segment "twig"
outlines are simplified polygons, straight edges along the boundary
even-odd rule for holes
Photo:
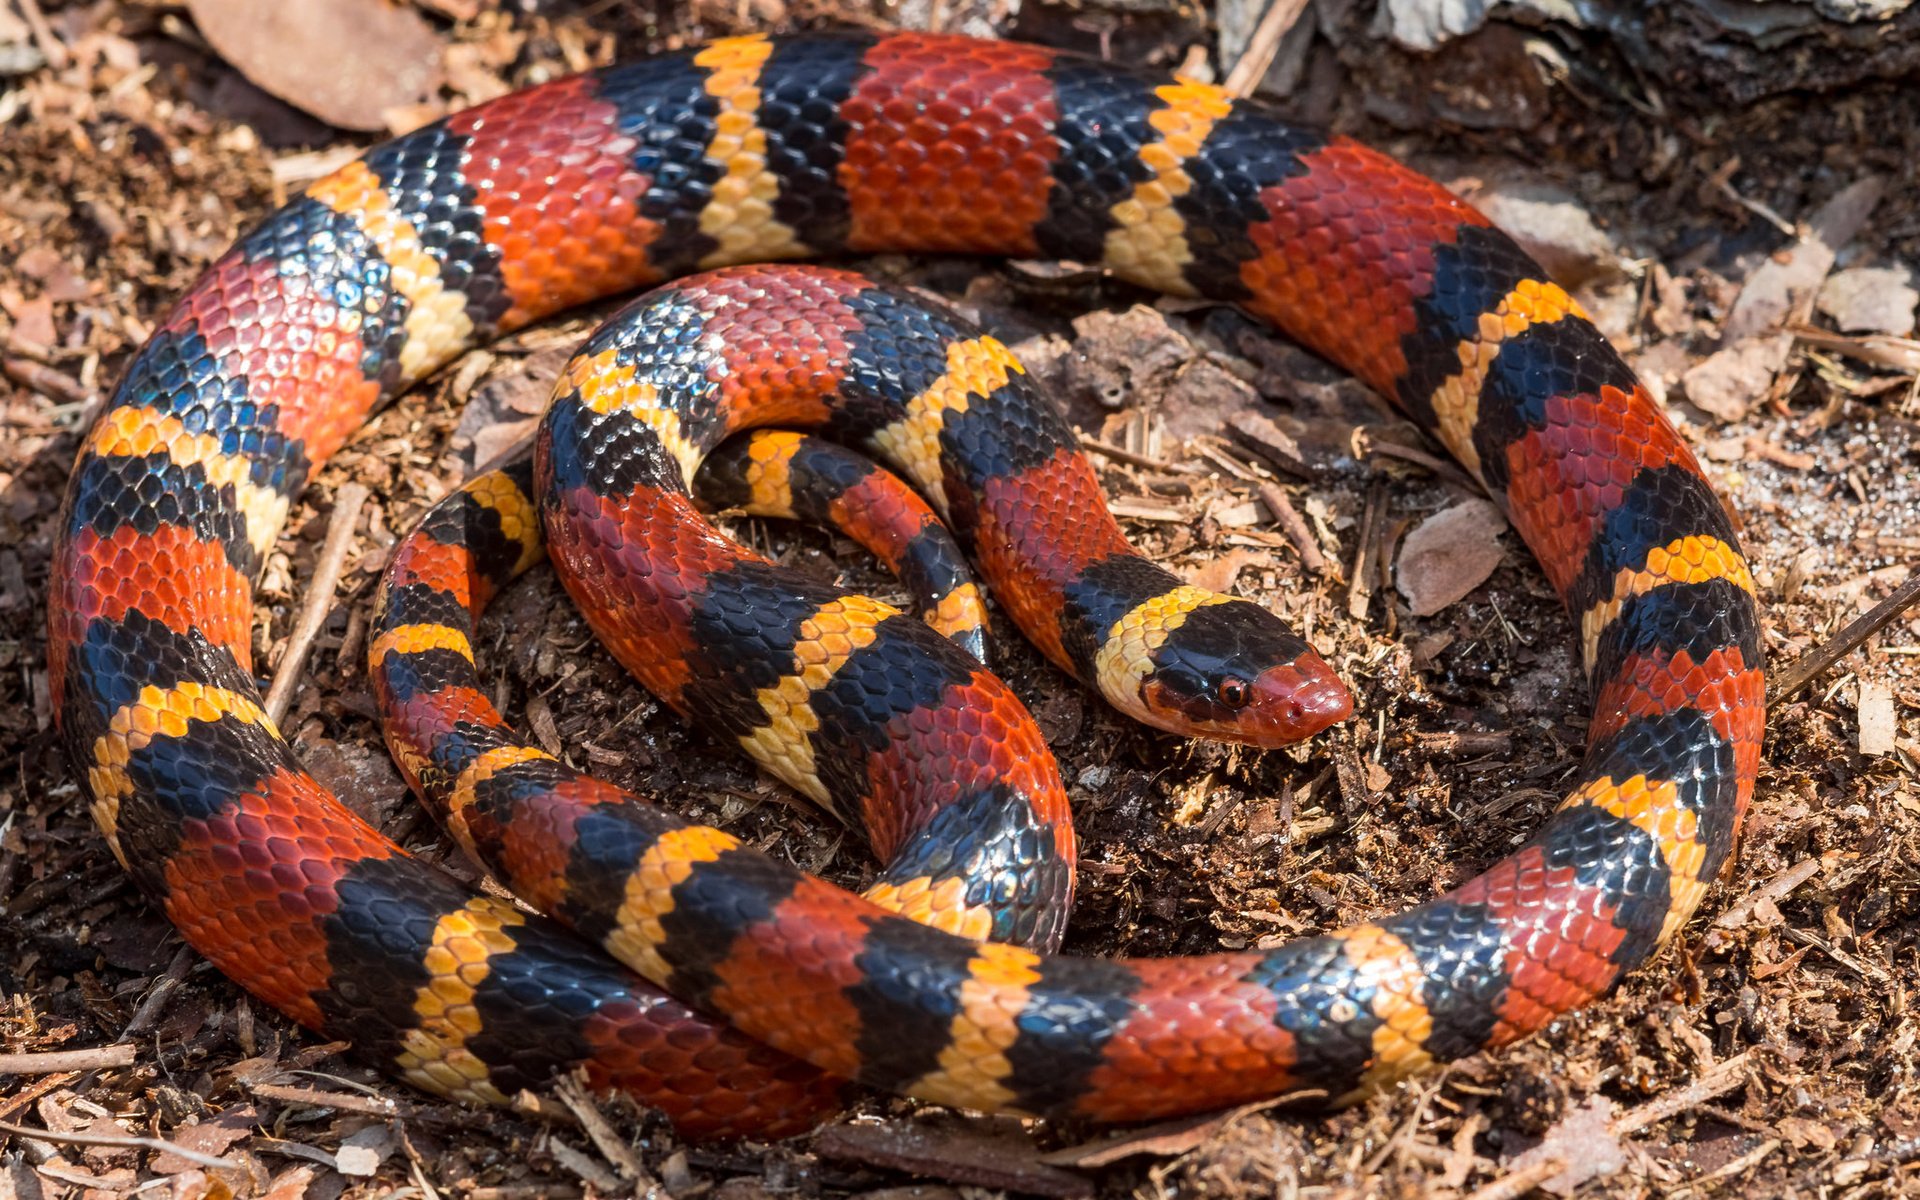
[[[1779,1138],[1768,1138],[1750,1152],[1715,1169],[1685,1183],[1671,1193],[1676,1200],[1680,1197],[1705,1188],[1709,1185],[1742,1175],[1778,1150],[1783,1144]]]
[[[1920,341],[1911,338],[1872,334],[1852,336],[1842,335],[1800,324],[1793,324],[1786,328],[1801,343],[1843,354],[1873,366],[1887,367],[1902,371],[1920,370]]]
[[[1889,597],[1849,624],[1820,646],[1802,656],[1774,678],[1768,699],[1769,704],[1779,704],[1797,692],[1920,600],[1920,569],[1914,569]]]
[[[1400,1126],[1362,1166],[1359,1173],[1361,1178],[1370,1178],[1410,1139],[1417,1128],[1425,1119],[1432,1101],[1444,1080],[1440,1080],[1424,1090],[1413,1111]]]
[[[335,1154],[319,1148],[295,1141],[269,1136],[256,1136],[249,1141],[249,1148],[259,1152],[270,1153],[285,1157],[314,1163],[330,1168],[337,1168],[338,1160]]]
[[[55,361],[53,348],[20,336],[17,330],[10,329],[0,333],[0,347],[7,354],[22,357],[44,365],[54,365]]]
[[[96,395],[84,386],[53,367],[22,357],[0,357],[0,372],[21,386],[37,392],[58,404],[83,408],[94,401]]]
[[[617,1133],[577,1079],[567,1076],[556,1081],[555,1094],[580,1121],[583,1131],[622,1178],[635,1186],[635,1191],[650,1190],[657,1186],[638,1157]]]
[[[1863,978],[1882,984],[1891,984],[1891,979],[1885,971],[1840,949],[1829,940],[1810,931],[1789,926],[1781,931],[1788,939],[1820,950],[1839,964]]]
[[[1655,1098],[1625,1113],[1609,1124],[1609,1132],[1617,1137],[1622,1137],[1677,1115],[1740,1086],[1746,1078],[1746,1069],[1753,1052],[1749,1050],[1715,1065],[1693,1083]]]
[[[1536,1163],[1492,1182],[1471,1193],[1467,1200],[1516,1200],[1565,1170],[1566,1164],[1558,1159],[1548,1159]]]
[[[1462,758],[1490,754],[1505,754],[1511,750],[1512,735],[1510,731],[1440,731],[1415,733],[1415,739],[1420,748],[1429,755],[1445,757]]]
[[[1821,870],[1821,861],[1815,857],[1810,857],[1780,872],[1763,885],[1755,889],[1714,919],[1715,927],[1730,929],[1738,928],[1749,920],[1755,908],[1764,901],[1780,901]]]
[[[240,1163],[212,1156],[165,1139],[134,1135],[116,1135],[81,1132],[59,1132],[0,1121],[0,1132],[31,1140],[56,1143],[142,1149],[173,1154],[202,1166],[219,1169],[239,1169]]]
[[[411,1109],[404,1110],[393,1100],[383,1097],[367,1097],[345,1092],[330,1091],[297,1086],[263,1083],[245,1084],[247,1092],[254,1096],[279,1102],[387,1118],[409,1115]]]
[[[1730,172],[1719,174],[1715,181],[1720,192],[1735,203],[1760,217],[1788,237],[1797,238],[1801,236],[1801,230],[1763,202],[1746,197],[1732,186]],[[1737,170],[1738,159],[1734,159],[1733,164]]]
[[[1239,99],[1248,96],[1265,76],[1277,53],[1281,40],[1294,26],[1306,8],[1307,0],[1271,0],[1242,53],[1223,83],[1224,90]]]
[[[1329,575],[1329,565],[1322,554],[1310,527],[1284,492],[1275,484],[1260,480],[1256,485],[1257,494],[1283,532],[1293,544],[1307,570],[1318,575]]]
[[[136,1009],[117,1041],[121,1043],[129,1043],[155,1023],[163,1011],[167,1000],[184,980],[196,957],[192,948],[183,946],[176,953],[168,968]]]
[[[548,1141],[547,1152],[560,1166],[574,1174],[592,1189],[610,1195],[625,1191],[619,1178],[601,1166],[587,1155],[563,1141],[556,1138]]]
[[[358,514],[369,494],[365,486],[349,482],[339,487],[323,547],[265,704],[266,715],[277,725],[283,721],[309,651],[328,612],[351,545]]]
[[[55,70],[63,70],[70,65],[71,60],[67,48],[55,35],[53,30],[40,8],[38,0],[17,0],[17,6],[27,24],[36,44],[47,61]]]
[[[1377,479],[1370,488],[1363,512],[1362,523],[1347,594],[1347,612],[1356,620],[1365,620],[1370,605],[1376,573],[1370,569],[1374,552],[1378,522],[1384,500],[1384,489]]]
[[[1190,465],[1172,463],[1136,453],[1081,432],[1078,439],[1082,446],[1103,456],[1129,465],[1170,474],[1198,474],[1199,470]]]
[[[1367,441],[1367,452],[1370,457],[1388,457],[1398,459],[1421,466],[1448,482],[1470,492],[1485,492],[1484,487],[1454,463],[1413,447],[1370,437]]]
[[[26,1053],[0,1054],[0,1076],[46,1075],[65,1072],[94,1070],[129,1066],[136,1060],[137,1048],[128,1042],[82,1049]]]

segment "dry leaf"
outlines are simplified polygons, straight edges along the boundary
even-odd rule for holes
[[[339,128],[367,131],[385,130],[388,111],[418,105],[434,97],[442,78],[443,41],[415,10],[383,0],[303,0],[299,3],[260,4],[255,0],[189,0],[188,7],[201,32],[223,58],[261,89]]]
[[[1724,421],[1735,421],[1745,416],[1753,403],[1763,397],[1786,362],[1792,343],[1789,335],[1764,335],[1747,339],[1715,353],[1685,373],[1682,383],[1687,399],[1698,408]]]
[[[1426,519],[1405,538],[1398,559],[1394,582],[1416,616],[1431,616],[1466,596],[1493,574],[1505,553],[1498,537],[1507,525],[1497,506],[1484,499],[1470,499],[1457,504]]]
[[[1241,549],[1231,549],[1219,555],[1210,562],[1192,573],[1191,582],[1196,586],[1222,594],[1230,593],[1235,580],[1245,565],[1260,556],[1249,550]]]
[[[1905,268],[1882,268],[1862,267],[1838,271],[1827,278],[1820,290],[1816,306],[1844,332],[1885,334],[1905,337],[1914,331],[1916,306],[1920,306],[1920,291],[1915,291],[1913,274]]]
[[[1540,1183],[1541,1189],[1559,1195],[1568,1195],[1583,1182],[1619,1171],[1626,1165],[1626,1153],[1608,1126],[1618,1109],[1613,1102],[1601,1096],[1594,1096],[1572,1109],[1548,1131],[1538,1144],[1503,1163],[1508,1170],[1519,1171],[1538,1163],[1557,1161],[1562,1165],[1560,1173]]]

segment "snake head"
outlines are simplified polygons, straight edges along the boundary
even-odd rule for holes
[[[1271,748],[1303,740],[1350,716],[1352,695],[1310,645],[1292,633],[1273,614],[1254,602],[1221,596],[1193,608],[1163,635],[1134,673],[1138,685],[1122,708],[1149,724],[1178,733]]]

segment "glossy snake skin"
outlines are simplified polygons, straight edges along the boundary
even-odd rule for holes
[[[431,1090],[488,1101],[572,1067],[660,1106],[693,1135],[794,1132],[839,1102],[839,1078],[975,1108],[1129,1121],[1314,1086],[1337,1098],[1531,1031],[1602,992],[1685,921],[1728,856],[1757,771],[1764,712],[1757,606],[1731,524],[1688,449],[1576,303],[1482,217],[1432,183],[1361,145],[1295,128],[1222,92],[1023,45],[899,33],[734,39],[505,96],[385,145],[312,186],[218,261],[163,322],[87,438],[73,475],[52,578],[49,657],[59,725],[113,851],[195,947],[260,998]],[[1422,422],[1501,501],[1574,615],[1596,701],[1587,756],[1563,806],[1531,841],[1456,891],[1390,918],[1264,951],[1158,961],[1086,961],[943,931],[835,888],[653,807],[621,803],[623,890],[597,907],[555,888],[549,908],[577,931],[462,889],[376,833],[303,771],[259,706],[250,664],[250,585],[298,489],[376,404],[478,343],[589,298],[731,264],[877,249],[1077,258],[1163,291],[1233,302],[1353,371]],[[1112,547],[1074,532],[1080,510],[1053,507],[1078,455],[1011,456],[982,469],[963,445],[1026,419],[993,357],[961,354],[930,379],[904,371],[859,431],[925,489],[993,581],[1015,581],[1002,605],[1041,648],[1135,715],[1264,743],[1338,719],[1345,701],[1313,667],[1284,689],[1195,693],[1177,626],[1215,606],[1161,600]],[[650,633],[579,568],[627,564],[638,517],[591,507],[617,482],[645,509],[674,479],[576,473],[550,448],[521,518],[539,508],[561,578],[630,668]],[[686,473],[674,439],[711,448],[618,397],[574,405],[585,452],[649,439]],[[1304,696],[1296,727],[1265,736],[1232,720]],[[516,818],[468,839],[528,847]],[[483,603],[492,573],[473,568],[466,603]],[[638,663],[672,686],[681,658]],[[539,872],[568,877],[565,842]]]

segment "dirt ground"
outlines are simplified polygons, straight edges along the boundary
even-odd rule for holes
[[[551,1095],[510,1112],[467,1111],[408,1092],[258,1006],[185,949],[105,852],[49,726],[43,630],[47,560],[60,493],[85,420],[167,305],[241,230],[374,136],[344,134],[248,83],[179,4],[8,2],[0,5],[0,1008],[0,1054],[98,1051],[69,1070],[0,1076],[0,1121],[46,1135],[0,1132],[0,1197],[421,1195],[976,1196],[999,1190],[1056,1195],[1379,1196],[1874,1196],[1907,1191],[1920,1155],[1914,896],[1920,849],[1920,618],[1900,617],[1771,711],[1765,769],[1737,858],[1678,940],[1602,1002],[1513,1047],[1468,1059],[1332,1116],[1264,1108],[1122,1134],[978,1118],[877,1097],[815,1136],[775,1145],[691,1146],[617,1098],[598,1102],[613,1131],[599,1138]],[[1226,309],[1164,302],[1082,271],[1040,264],[886,259],[861,265],[949,296],[1034,360],[1086,435],[1120,451],[1095,458],[1129,534],[1175,570],[1265,601],[1311,634],[1357,692],[1357,718],[1299,751],[1253,754],[1156,735],[1108,712],[1004,629],[995,660],[1039,719],[1070,783],[1084,859],[1070,951],[1163,956],[1263,944],[1400,910],[1467,878],[1538,826],[1579,758],[1587,709],[1568,618],[1512,533],[1475,568],[1496,528],[1461,474],[1360,387]],[[1420,54],[1393,42],[1368,3],[1319,0],[1278,48],[1265,81],[1287,110],[1379,144],[1474,197],[1540,247],[1669,406],[1745,525],[1778,672],[1894,590],[1920,549],[1920,344],[1908,339],[1915,296],[1876,276],[1907,314],[1861,333],[1860,307],[1810,300],[1832,272],[1903,267],[1920,252],[1920,94],[1900,85],[1899,18],[1881,41],[1706,29],[1705,2],[1576,27],[1541,5]],[[322,471],[289,522],[259,593],[258,661],[278,663],[342,482],[373,491],[289,721],[304,759],[397,838],[471,878],[387,763],[360,662],[373,579],[398,531],[481,460],[524,435],[555,365],[594,322],[591,312],[476,353],[383,413]],[[634,5],[419,0],[447,73],[424,103],[380,115],[395,128],[539,78],[722,33],[840,23],[987,30],[1225,77],[1262,6],[1114,0],[1108,5],[728,1],[653,12]],[[544,570],[512,589],[488,619],[480,647],[517,721],[611,776],[849,886],[874,870],[862,847],[652,701],[610,662]],[[785,559],[890,596],[897,589],[827,534],[741,521],[735,531]],[[163,1138],[229,1164],[210,1168],[130,1136]],[[1443,509],[1460,537],[1414,534]],[[1216,25],[1241,29],[1223,62]]]

